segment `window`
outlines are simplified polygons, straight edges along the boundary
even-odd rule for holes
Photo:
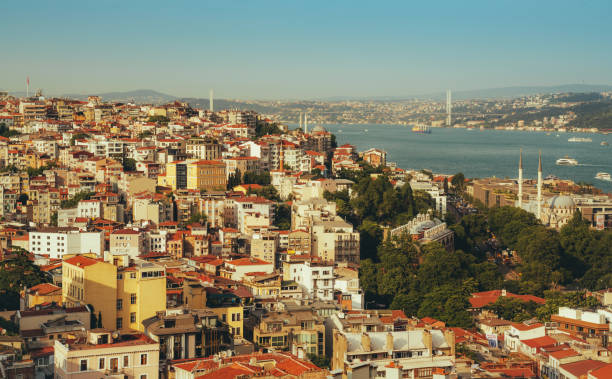
[[[123,327],[123,322],[122,318],[117,318],[116,321],[116,328],[118,329],[122,329]]]
[[[222,316],[222,321],[225,322],[227,321],[227,316],[228,315],[224,314]]]
[[[81,360],[80,361],[80,371],[87,371],[87,360],[85,359]]]
[[[123,278],[123,274],[117,274],[117,278],[118,280],[122,280]]]
[[[136,314],[137,313],[133,312],[131,313],[130,314],[130,323],[135,323],[136,321]]]
[[[117,310],[122,310],[122,299],[117,299]]]
[[[119,368],[118,363],[118,358],[111,358],[110,361],[110,365],[109,370],[110,368],[111,372],[118,372]]]
[[[130,299],[131,304],[136,304],[136,294],[131,294]]]
[[[147,379],[147,375],[145,374],[141,374],[140,377],[140,379]]]
[[[124,357],[123,355],[123,367],[126,368],[124,367],[129,367],[129,356],[125,355]]]
[[[130,273],[130,277],[131,279],[135,279],[136,277],[136,273]]]
[[[104,358],[100,358],[99,361],[99,369],[105,369],[105,360]]]
[[[141,354],[140,359],[140,364],[143,365],[147,365],[147,358],[148,358],[147,354]]]

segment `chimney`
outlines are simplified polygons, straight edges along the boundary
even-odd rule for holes
[[[432,342],[433,344],[431,332],[428,330],[425,329],[421,332],[423,332],[423,342],[426,348],[428,349],[430,358],[432,355],[433,357],[433,347]]]
[[[391,351],[394,350],[394,341],[393,334],[390,332],[388,332],[386,336],[386,349],[387,351]]]
[[[361,344],[364,352],[368,352],[371,351],[371,340],[368,334],[367,333],[363,333],[361,337]]]

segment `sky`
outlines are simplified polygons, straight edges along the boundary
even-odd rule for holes
[[[261,99],[304,99],[342,96],[359,97],[420,95],[450,89],[465,90],[514,86],[553,85],[573,83],[612,84],[612,30],[609,23],[612,1],[515,0],[459,1],[346,1],[340,0],[312,1],[237,1],[227,0],[205,1],[60,1],[5,1],[0,7],[0,89],[24,92],[26,76],[30,76],[31,88],[42,88],[46,94],[81,94],[150,89],[181,97],[207,97],[211,87],[218,98]]]

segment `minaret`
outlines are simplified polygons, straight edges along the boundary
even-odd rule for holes
[[[301,130],[303,127],[302,118],[303,120],[302,116],[302,112],[300,112],[299,115],[299,129]]]
[[[518,171],[518,207],[522,209],[523,186],[522,188],[523,182],[523,174],[522,153],[522,147],[520,150],[519,164]]]
[[[307,134],[308,132],[308,113],[305,113],[304,118],[304,134]]]
[[[214,92],[213,89],[210,89],[209,98],[209,104],[210,112],[214,112],[213,99]]]
[[[538,177],[537,190],[537,215],[538,221],[541,217],[541,213],[542,193],[542,168],[541,153],[541,149],[539,152]]]

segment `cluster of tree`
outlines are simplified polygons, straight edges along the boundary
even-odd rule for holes
[[[86,191],[82,191],[74,195],[71,199],[61,201],[60,207],[63,209],[73,208],[77,206],[79,201],[84,200],[89,200],[94,194],[95,196],[95,192]]]
[[[157,116],[151,116],[148,118],[148,122],[152,123],[156,123],[162,125],[167,125],[169,122],[170,121],[168,117],[160,115],[155,115]]]
[[[71,138],[70,143],[71,147],[75,145],[75,141],[79,139],[86,139],[90,137],[90,135],[86,133],[81,132],[74,134]]]
[[[18,132],[19,131],[9,129],[5,123],[0,123],[0,136],[7,138],[8,138],[22,134]]]
[[[206,223],[207,219],[206,215],[203,214],[199,212],[193,212],[189,218],[186,222],[186,224],[188,224],[199,223],[203,225]]]
[[[291,227],[291,208],[289,204],[284,203],[280,203],[276,205],[274,220],[274,225],[278,227],[281,230],[289,230]]]
[[[131,158],[123,158],[122,161],[123,170],[126,172],[131,172],[136,171],[136,160]]]
[[[48,170],[53,168],[57,166],[53,163],[49,163],[49,164],[42,166],[38,168],[28,167],[27,170],[28,177],[30,178],[42,175],[46,169],[47,170]]]
[[[40,270],[39,266],[35,265],[28,252],[22,249],[13,247],[12,251],[6,255],[0,267],[0,310],[12,310],[19,309],[20,298],[19,291],[24,288],[28,288],[41,283],[50,281],[48,276]]]
[[[258,121],[256,124],[255,131],[257,139],[258,138],[267,135],[282,134],[282,130],[279,128],[277,123],[270,123],[262,121]]]
[[[249,195],[253,194],[267,199],[273,201],[281,201],[280,197],[275,187],[271,185],[266,185],[264,186],[263,186],[259,189],[249,189],[247,193]]]
[[[584,288],[595,290],[612,287],[612,253],[609,248],[612,244],[612,232],[593,230],[577,210],[571,220],[557,232],[538,223],[534,215],[514,207],[490,208],[488,215],[488,227],[495,235],[497,240],[503,245],[517,252],[520,262],[519,269],[521,276],[519,290],[524,293],[542,294],[546,289],[555,289],[560,285]]]
[[[382,230],[379,224],[394,225],[399,225],[409,222],[416,214],[432,209],[433,201],[427,193],[419,191],[413,192],[409,184],[405,184],[399,188],[394,188],[389,179],[386,175],[381,175],[373,180],[369,175],[354,177],[358,180],[353,187],[353,197],[349,196],[348,191],[342,191],[333,193],[326,191],[323,197],[329,201],[335,201],[337,214],[353,224],[360,232],[361,259],[371,258],[376,260],[376,250],[382,240]]]
[[[494,312],[499,317],[516,322],[521,322],[534,317],[544,322],[550,321],[550,316],[557,313],[559,307],[570,307],[574,308],[591,307],[599,305],[598,300],[591,296],[587,296],[586,292],[576,291],[571,292],[549,291],[545,291],[544,296],[546,303],[541,305],[531,301],[525,302],[517,298],[507,297],[499,297],[496,302],[485,307]]]
[[[264,172],[258,173],[254,171],[246,171],[243,175],[238,168],[234,173],[228,176],[227,184],[227,188],[231,189],[241,184],[258,184],[264,186],[270,185],[271,181],[270,173],[266,171]]]
[[[148,130],[138,133],[137,138],[142,139],[150,137],[154,135],[154,132],[151,130]]]
[[[372,303],[395,309],[402,309],[407,315],[427,316],[442,320],[450,325],[468,327],[472,324],[471,317],[467,310],[469,306],[469,298],[473,292],[497,288],[503,281],[496,265],[479,259],[475,256],[459,250],[451,253],[438,243],[431,243],[420,246],[412,242],[409,237],[384,241],[378,248],[376,259],[366,259],[361,262],[360,273],[360,281],[365,292],[367,305]]]
[[[330,358],[325,355],[308,354],[308,359],[316,366],[320,368],[327,369],[331,368],[330,367],[330,362],[331,364]]]

